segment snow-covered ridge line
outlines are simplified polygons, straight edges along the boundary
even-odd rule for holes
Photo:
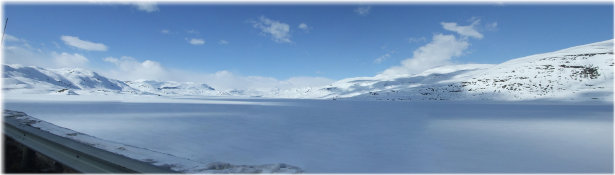
[[[400,77],[371,77],[351,78],[338,81],[329,86],[306,93],[306,96],[324,98],[339,99],[343,98],[361,100],[495,100],[500,101],[533,100],[542,99],[546,100],[587,101],[613,101],[613,40],[608,40],[547,53],[533,55],[515,59],[496,65],[479,65],[473,64],[436,67],[415,75]]]
[[[524,100],[613,101],[613,39],[545,53],[532,55],[510,60],[497,65],[481,64],[448,65],[430,69],[415,75],[361,77],[347,78],[323,87],[307,87],[303,88],[259,90],[251,89],[218,90],[206,84],[187,82],[159,81],[151,80],[121,81],[107,78],[91,71],[80,69],[46,69],[38,67],[26,67],[15,65],[4,65],[3,79],[5,92],[20,94],[43,94],[86,95],[90,94],[117,95],[135,95],[179,96],[214,97],[228,96],[282,98],[332,99],[377,100],[482,100],[509,101]]]
[[[54,93],[58,94],[77,95],[76,91],[83,93],[128,93],[137,94],[138,92],[123,82],[118,80],[110,79],[91,71],[77,68],[47,69],[33,66],[9,65],[3,65],[4,72],[3,70],[4,91],[21,93],[44,94]]]
[[[32,94],[55,94],[74,95],[101,94],[105,95],[114,94],[145,95],[155,95],[174,96],[178,95],[215,96],[223,94],[207,84],[202,84],[190,82],[159,81],[151,80],[121,81],[105,77],[95,72],[83,69],[75,68],[49,69],[34,66],[8,65],[4,65],[3,79],[4,83],[3,90],[13,93]]]
[[[259,165],[235,165],[223,162],[213,162],[205,163],[179,157],[169,154],[143,148],[123,144],[104,140],[92,136],[55,125],[28,115],[22,112],[7,110],[3,110],[3,117],[9,117],[17,120],[21,123],[61,137],[67,138],[97,148],[117,154],[125,156],[129,158],[142,161],[156,166],[167,167],[174,171],[186,173],[302,173],[301,168],[283,163]]]

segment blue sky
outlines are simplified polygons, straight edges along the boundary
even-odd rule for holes
[[[10,3],[4,5],[4,16],[10,18],[6,33],[11,37],[5,40],[4,63],[52,67],[73,66],[94,70],[117,79],[170,79],[200,81],[220,81],[228,76],[237,81],[249,79],[253,81],[264,80],[285,83],[301,81],[313,81],[317,84],[345,78],[363,76],[374,76],[395,67],[406,69],[402,73],[415,73],[425,68],[446,64],[480,63],[485,64],[496,64],[511,59],[538,53],[553,51],[573,46],[613,39],[613,4],[553,4],[549,5],[531,4],[442,4],[438,5],[418,4],[293,4],[279,5],[263,4],[241,5],[199,4],[155,4],[151,3],[133,4],[35,4],[23,5]],[[450,54],[441,56],[441,61],[425,58],[429,63],[414,61],[422,68],[416,68],[400,62],[417,57],[415,51],[430,44],[436,53],[440,53],[436,40],[443,42],[456,42],[455,49],[449,50]]]

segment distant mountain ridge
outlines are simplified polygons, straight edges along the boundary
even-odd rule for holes
[[[3,91],[12,93],[53,94],[75,95],[80,94],[120,94],[178,96],[235,96],[281,98],[347,99],[364,100],[527,100],[544,99],[567,100],[590,100],[613,101],[613,39],[546,53],[533,55],[515,59],[497,65],[483,64],[450,65],[433,68],[418,74],[407,76],[389,77],[383,76],[347,78],[323,87],[311,87],[288,89],[258,90],[248,89],[237,89],[222,91],[203,83],[164,81],[147,80],[123,81],[108,78],[92,71],[81,69],[48,69],[30,66],[4,65],[3,79],[4,83]]]
[[[154,94],[167,95],[177,95],[210,96],[219,96],[223,94],[212,87],[206,84],[202,84],[190,82],[181,82],[167,81],[145,80],[137,80],[135,81],[126,81],[125,83],[131,87],[136,89],[140,91]]]
[[[91,71],[77,68],[71,69],[66,68],[58,69],[48,69],[32,66],[27,67],[18,65],[3,65],[3,77],[4,85],[3,90],[8,91],[18,91],[26,93],[44,93],[63,92],[67,90],[75,91],[76,90],[85,91],[114,92],[118,93],[122,92],[127,93],[137,93],[135,89],[132,88],[123,82],[115,79],[110,79]]]
[[[221,94],[213,88],[206,84],[201,84],[189,82],[158,81],[152,80],[123,81],[107,78],[95,72],[83,69],[76,68],[48,69],[32,66],[8,65],[4,65],[3,79],[4,83],[3,91],[22,93],[62,94],[73,95],[97,93],[98,94],[124,94],[147,95],[195,95],[212,96]]]

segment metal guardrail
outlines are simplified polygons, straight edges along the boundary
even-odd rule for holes
[[[77,171],[85,173],[179,173],[166,168],[153,165],[110,152],[85,144],[38,129],[23,123],[24,122],[10,117],[4,117],[3,129],[3,133],[7,136],[35,151],[47,156]]]

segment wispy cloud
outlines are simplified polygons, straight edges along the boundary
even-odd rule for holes
[[[41,52],[41,50],[40,48],[34,49],[26,39],[20,38],[9,34],[5,34],[4,39],[5,43],[4,47],[7,48],[7,46],[20,46],[25,48],[26,49],[35,50]],[[41,44],[43,44],[42,42]]]
[[[290,27],[288,24],[277,21],[262,16],[260,17],[259,17],[257,21],[252,21],[253,25],[253,27],[261,30],[262,32],[271,36],[272,40],[279,43],[291,43]]]
[[[91,51],[106,51],[108,47],[101,43],[97,43],[89,41],[79,39],[78,37],[72,36],[63,36],[65,35],[61,36],[61,40],[63,40],[65,44],[81,49]]]
[[[410,37],[408,40],[409,43],[414,43],[425,42],[428,40],[424,37]]]
[[[488,31],[496,31],[498,28],[498,24],[497,22],[493,22],[491,23],[485,24],[485,29]]]
[[[137,1],[139,2],[130,3],[134,6],[138,9],[138,10],[147,12],[149,13],[159,11],[159,9],[156,3],[155,2],[143,1]]]
[[[387,53],[375,59],[374,62],[375,63],[379,64],[380,63],[384,61],[390,57],[391,57],[391,53]]]
[[[66,53],[64,52],[59,54],[54,52],[52,52],[52,56],[55,64],[58,67],[86,67],[89,60],[85,57],[82,55],[76,53],[72,54]]]
[[[161,29],[161,33],[165,34],[169,34],[170,32],[171,31],[167,29],[163,29],[162,31]]]
[[[200,32],[196,30],[192,29],[187,31],[185,31],[189,34],[199,34]]]
[[[226,45],[230,43],[231,42],[229,42],[226,40],[219,40],[218,44],[222,45]]]
[[[60,44],[56,43],[58,42],[52,41],[53,45],[58,49],[62,48],[61,47]]]
[[[52,57],[44,53],[41,53],[31,48],[16,46],[7,46],[5,45],[3,49],[3,59],[5,64],[18,64],[28,66],[45,66],[54,65]]]
[[[371,10],[371,6],[361,6],[356,8],[355,7],[354,12],[358,14],[358,15],[365,16],[369,14]]]
[[[305,32],[309,32],[310,31],[312,27],[311,27],[304,23],[302,23],[298,25],[299,26],[297,27]]]
[[[441,24],[445,30],[447,30],[455,32],[462,36],[467,37],[471,37],[479,39],[483,39],[483,35],[477,31],[475,27],[480,23],[480,20],[478,19],[473,18],[473,20],[471,24],[466,26],[460,26],[453,22],[441,22]]]
[[[5,45],[3,49],[4,53],[3,57],[5,64],[18,64],[26,66],[37,66],[49,68],[76,67],[87,68],[89,61],[86,57],[82,55],[77,53],[72,53],[74,54],[64,52],[60,53],[52,52],[45,52],[40,49],[42,48],[36,48],[29,45],[26,40],[15,37],[24,44],[16,45]]]
[[[23,40],[21,39],[16,37],[8,34],[5,34],[4,39],[5,42],[18,42]]]
[[[190,38],[192,39],[188,40],[189,43],[193,45],[201,45],[205,44],[205,40],[200,38]]]

